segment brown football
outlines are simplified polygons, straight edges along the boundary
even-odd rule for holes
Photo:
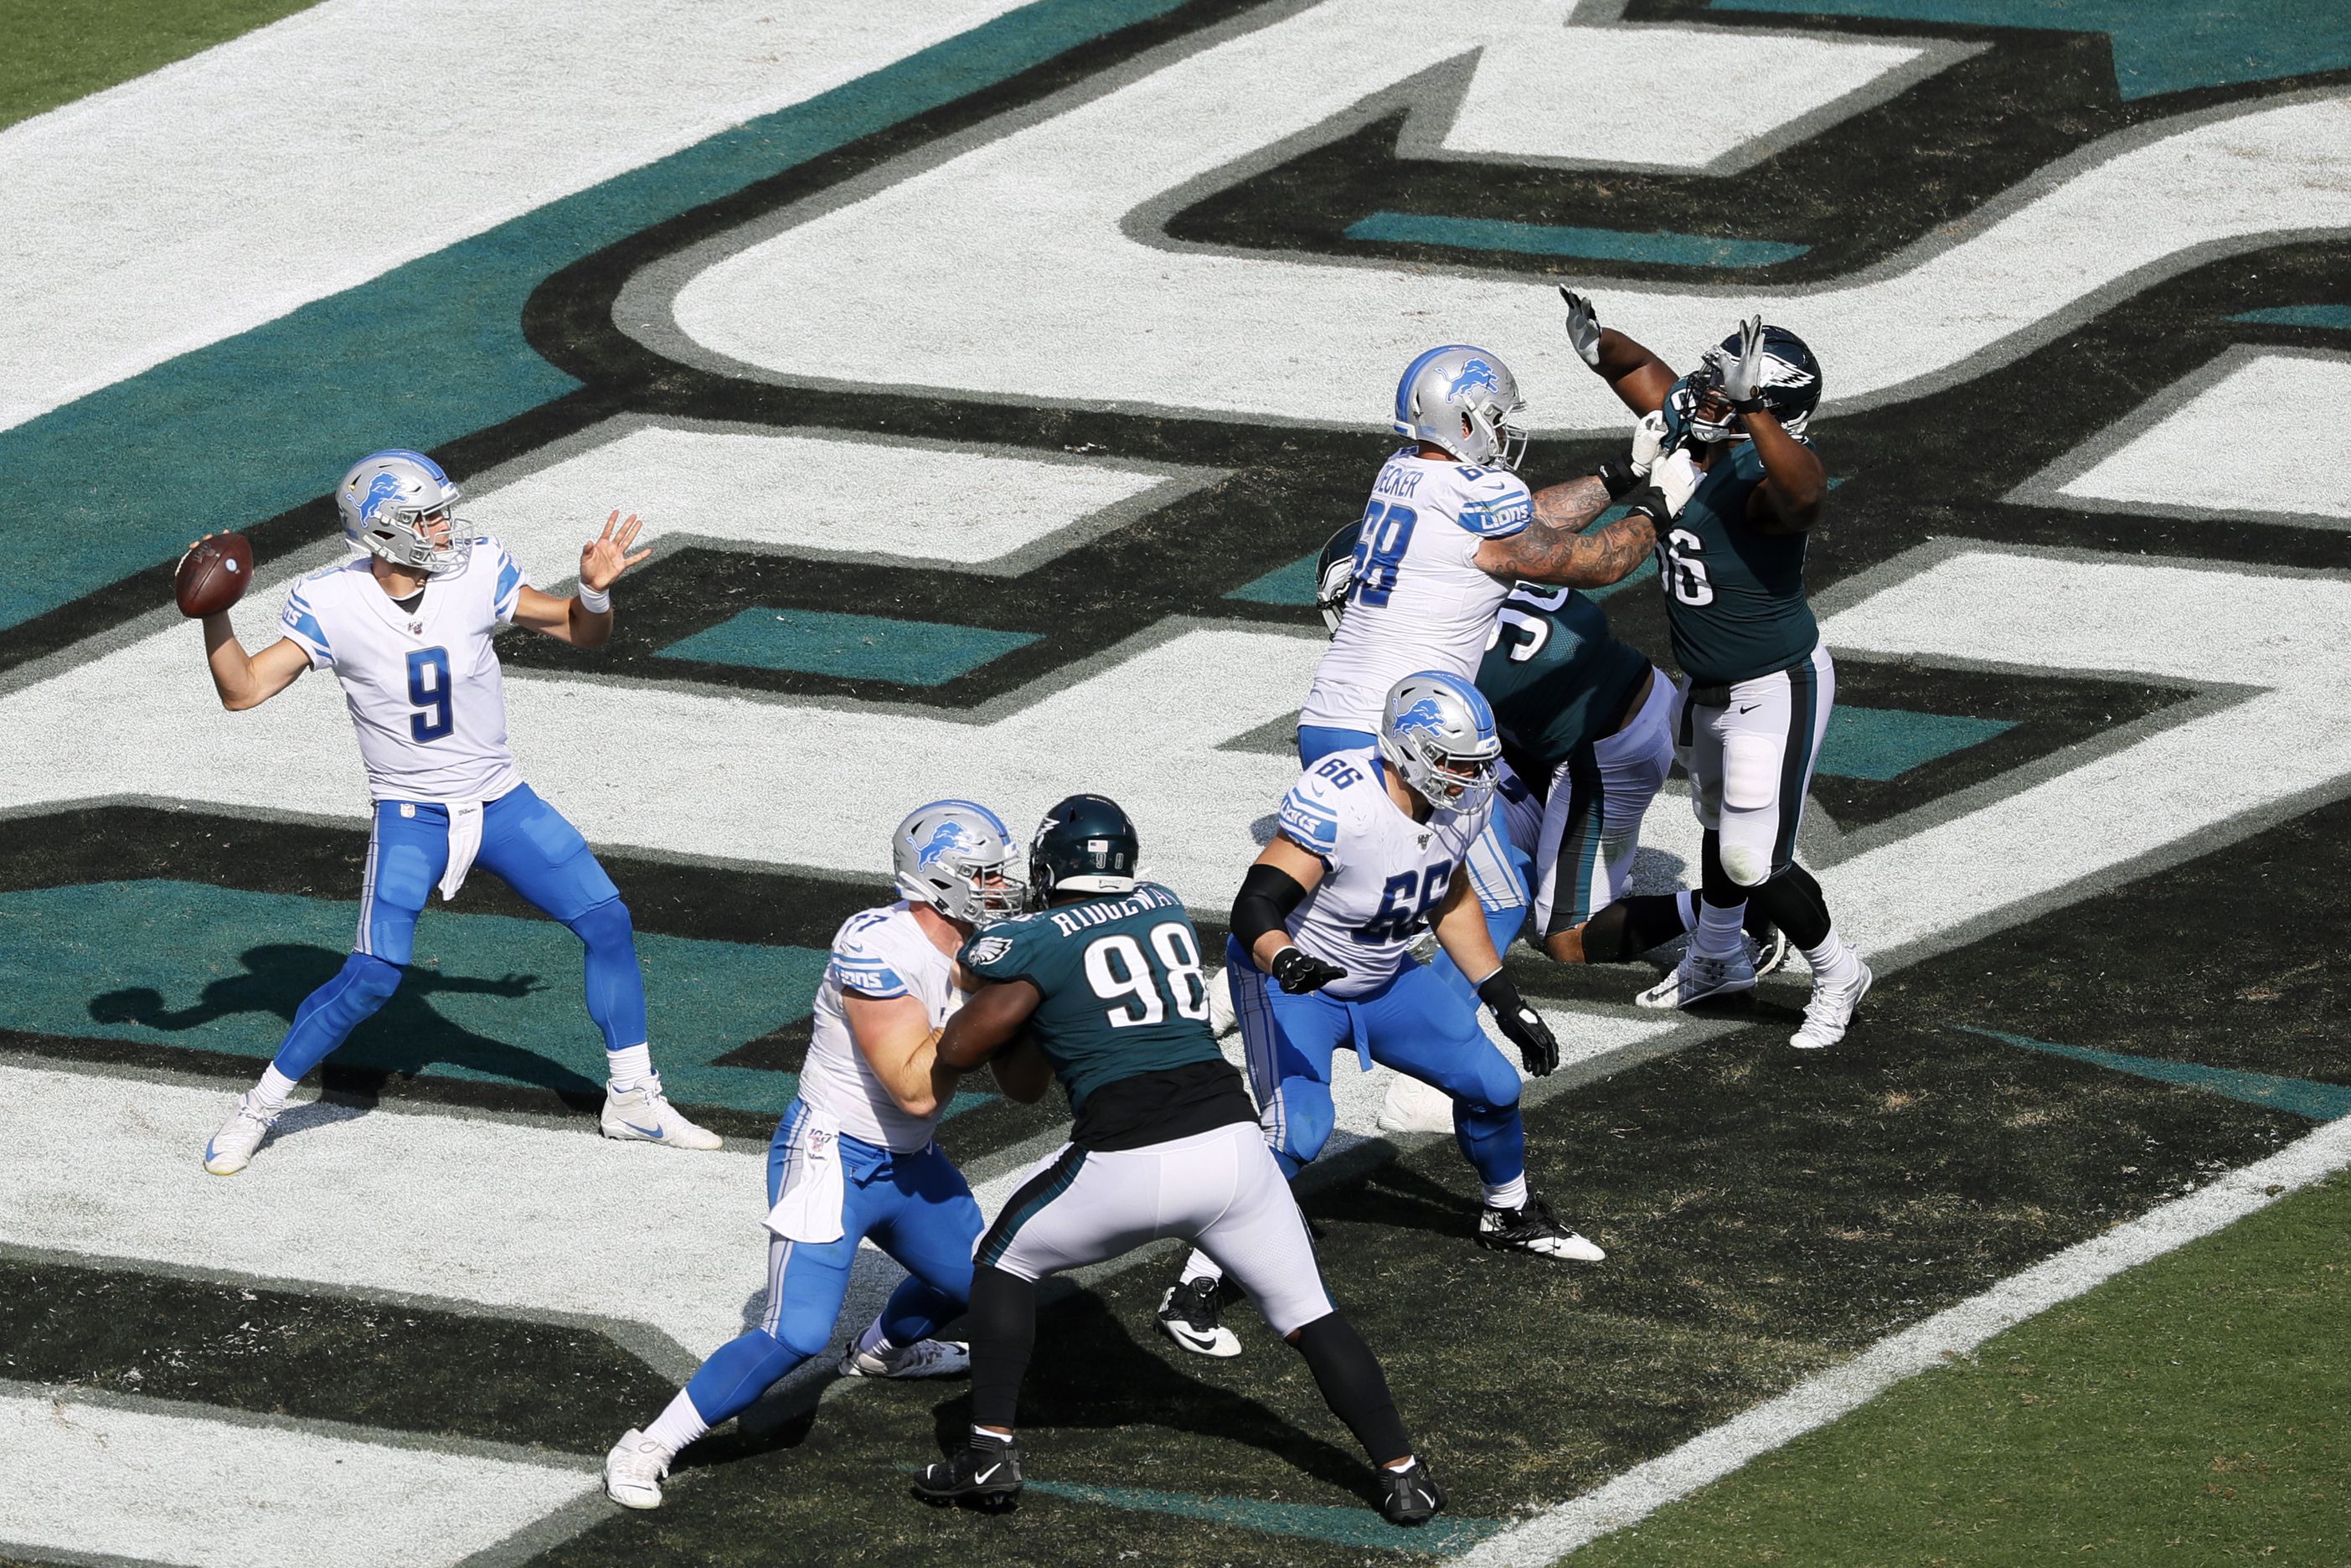
[[[175,572],[175,592],[178,608],[187,617],[201,617],[227,610],[242,598],[252,580],[253,558],[249,541],[240,533],[230,532],[212,536],[196,543],[181,560]]]

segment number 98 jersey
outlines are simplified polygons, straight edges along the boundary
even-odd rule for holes
[[[1223,1059],[1207,1027],[1208,1008],[1197,935],[1177,896],[1160,884],[1138,882],[1129,894],[1107,894],[991,924],[965,945],[959,956],[965,967],[983,981],[1029,980],[1043,998],[1025,1027],[1050,1062],[1078,1119],[1083,1143],[1088,1100],[1097,1090],[1122,1080]]]
[[[501,668],[491,643],[496,631],[512,621],[526,576],[496,539],[482,537],[458,569],[430,580],[413,615],[401,609],[375,578],[367,556],[310,575],[294,588],[280,615],[280,633],[304,650],[312,668],[333,667],[354,724],[373,800],[440,803],[491,800],[521,783],[507,741]]]
[[[1364,518],[1344,616],[1317,669],[1299,724],[1375,732],[1385,695],[1397,679],[1429,668],[1471,678],[1482,657],[1497,611],[1510,586],[1480,570],[1473,559],[1482,541],[1521,533],[1533,519],[1528,487],[1510,472],[1425,458],[1407,447],[1390,457],[1378,476]]]
[[[1343,967],[1346,976],[1323,988],[1336,999],[1355,999],[1376,990],[1405,967],[1410,944],[1436,915],[1469,849],[1489,823],[1491,796],[1469,812],[1437,810],[1426,822],[1416,822],[1391,800],[1380,778],[1385,765],[1373,750],[1334,752],[1311,767],[1281,801],[1277,819],[1279,832],[1324,862],[1325,875],[1285,923],[1293,940],[1310,955]]]

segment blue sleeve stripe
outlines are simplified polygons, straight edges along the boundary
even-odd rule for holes
[[[316,646],[322,653],[330,653],[329,644],[321,626],[314,615],[307,608],[295,603],[289,603],[287,614],[283,619],[283,625]]]
[[[504,604],[514,591],[521,577],[520,568],[509,558],[504,558],[496,590],[496,598],[499,603]]]

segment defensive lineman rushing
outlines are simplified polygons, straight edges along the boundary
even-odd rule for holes
[[[968,1301],[981,1215],[963,1176],[932,1140],[937,1116],[953,1097],[956,1073],[938,1065],[934,1047],[971,985],[955,954],[980,925],[1017,911],[1019,884],[1008,877],[1012,848],[1001,820],[973,801],[946,800],[917,808],[891,835],[899,902],[852,915],[838,931],[814,1006],[814,1025],[797,1097],[773,1135],[768,1164],[768,1292],[762,1322],[716,1351],[650,1427],[628,1431],[606,1457],[605,1489],[613,1500],[638,1510],[661,1506],[660,1483],[681,1448],[750,1406],[768,1387],[823,1349],[844,1298],[856,1249],[867,1238],[910,1271],[877,1318],[843,1350],[841,1375],[925,1378],[961,1373],[969,1363],[966,1345],[930,1337]]]
[[[1451,1100],[1455,1137],[1485,1187],[1475,1235],[1480,1246],[1595,1262],[1604,1253],[1557,1220],[1526,1184],[1520,1075],[1479,1030],[1474,1007],[1407,950],[1417,933],[1433,924],[1439,946],[1452,957],[1536,1076],[1557,1066],[1557,1042],[1505,974],[1464,863],[1490,822],[1498,741],[1489,706],[1468,680],[1429,670],[1396,681],[1384,702],[1375,748],[1332,752],[1310,767],[1280,803],[1277,833],[1248,872],[1232,911],[1227,965],[1266,1136],[1287,1176],[1319,1155],[1332,1128],[1332,1065],[1340,1045],[1352,1043],[1363,1057],[1442,1090]],[[1196,1251],[1162,1302],[1161,1327],[1183,1347],[1213,1356],[1237,1354],[1237,1340],[1217,1319],[1217,1269],[1212,1257]]]
[[[1014,1192],[977,1248],[970,1305],[974,1424],[966,1448],[920,1472],[914,1490],[927,1500],[1003,1507],[1016,1501],[1023,1485],[1014,1433],[1019,1386],[1034,1345],[1036,1281],[1107,1260],[1163,1236],[1190,1239],[1226,1262],[1276,1330],[1302,1353],[1323,1396],[1379,1466],[1380,1511],[1395,1524],[1421,1524],[1444,1506],[1445,1495],[1416,1456],[1377,1359],[1330,1302],[1302,1218],[1256,1124],[1256,1108],[1211,1037],[1197,936],[1175,894],[1134,877],[1139,842],[1127,815],[1107,798],[1079,794],[1049,810],[1032,844],[1029,881],[1040,912],[991,927],[963,948],[964,964],[982,984],[938,1042],[940,1062],[967,1071],[1005,1051],[997,1076],[1007,1092],[1031,1101],[1058,1075],[1076,1115],[1071,1142]]]
[[[464,533],[452,510],[461,492],[434,462],[416,451],[384,450],[360,459],[335,491],[343,529],[360,557],[308,576],[287,598],[277,643],[248,655],[224,612],[203,619],[209,667],[225,708],[256,707],[310,669],[332,667],[343,689],[370,782],[373,823],[354,949],[340,972],[303,1001],[270,1066],[204,1149],[205,1169],[225,1176],[246,1168],[297,1082],[391,998],[412,955],[415,924],[434,884],[450,899],[476,861],[585,943],[587,1007],[607,1046],[610,1083],[600,1123],[605,1136],[714,1150],[721,1141],[669,1105],[649,1056],[643,986],[627,907],[576,828],[523,782],[507,745],[502,675],[491,641],[497,629],[515,622],[581,648],[602,647],[613,632],[610,586],[650,552],[629,553],[641,525],[616,513],[581,551],[579,595],[564,600],[538,591],[496,539]]]
[[[1679,504],[1657,551],[1675,655],[1687,679],[1677,723],[1703,834],[1700,920],[1677,973],[1643,999],[1667,1007],[1755,988],[1756,975],[1740,932],[1742,904],[1750,898],[1808,958],[1814,987],[1792,1045],[1814,1050],[1837,1043],[1873,979],[1872,972],[1835,930],[1818,883],[1792,858],[1804,800],[1834,703],[1834,669],[1806,599],[1803,570],[1807,532],[1819,518],[1827,488],[1823,466],[1803,434],[1821,394],[1821,370],[1801,338],[1756,317],[1704,353],[1698,370],[1681,378],[1646,348],[1599,322],[1589,300],[1563,287],[1569,337],[1579,354],[1637,416],[1663,413],[1667,451],[1656,474]]]

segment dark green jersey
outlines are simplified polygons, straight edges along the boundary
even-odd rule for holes
[[[1763,478],[1763,465],[1751,442],[1740,442],[1716,459],[1680,513],[1659,531],[1658,561],[1675,658],[1695,684],[1720,684],[1751,679],[1789,668],[1807,655],[1819,641],[1818,627],[1807,601],[1803,573],[1807,536],[1762,534],[1748,523],[1748,505]]]
[[[1157,1077],[1151,1097],[1159,1102],[1169,1072],[1213,1062],[1216,1071],[1185,1072],[1177,1082],[1212,1086],[1226,1109],[1211,1124],[1255,1116],[1254,1107],[1212,1037],[1198,937],[1180,901],[1163,885],[1139,882],[1130,894],[1108,894],[990,925],[962,947],[960,960],[983,981],[1029,980],[1043,996],[1027,1028],[1050,1062],[1078,1119],[1077,1141],[1100,1147],[1087,1134],[1109,1113],[1092,1107],[1100,1091],[1123,1081]],[[1117,1118],[1123,1132],[1139,1108],[1162,1113],[1165,1106],[1121,1107]]]
[[[1520,584],[1510,595],[1499,613],[1498,635],[1478,671],[1476,683],[1494,709],[1497,725],[1516,767],[1522,758],[1538,772],[1527,781],[1540,791],[1554,770],[1578,750],[1613,732],[1650,666],[1646,654],[1614,637],[1600,604],[1572,589]]]

